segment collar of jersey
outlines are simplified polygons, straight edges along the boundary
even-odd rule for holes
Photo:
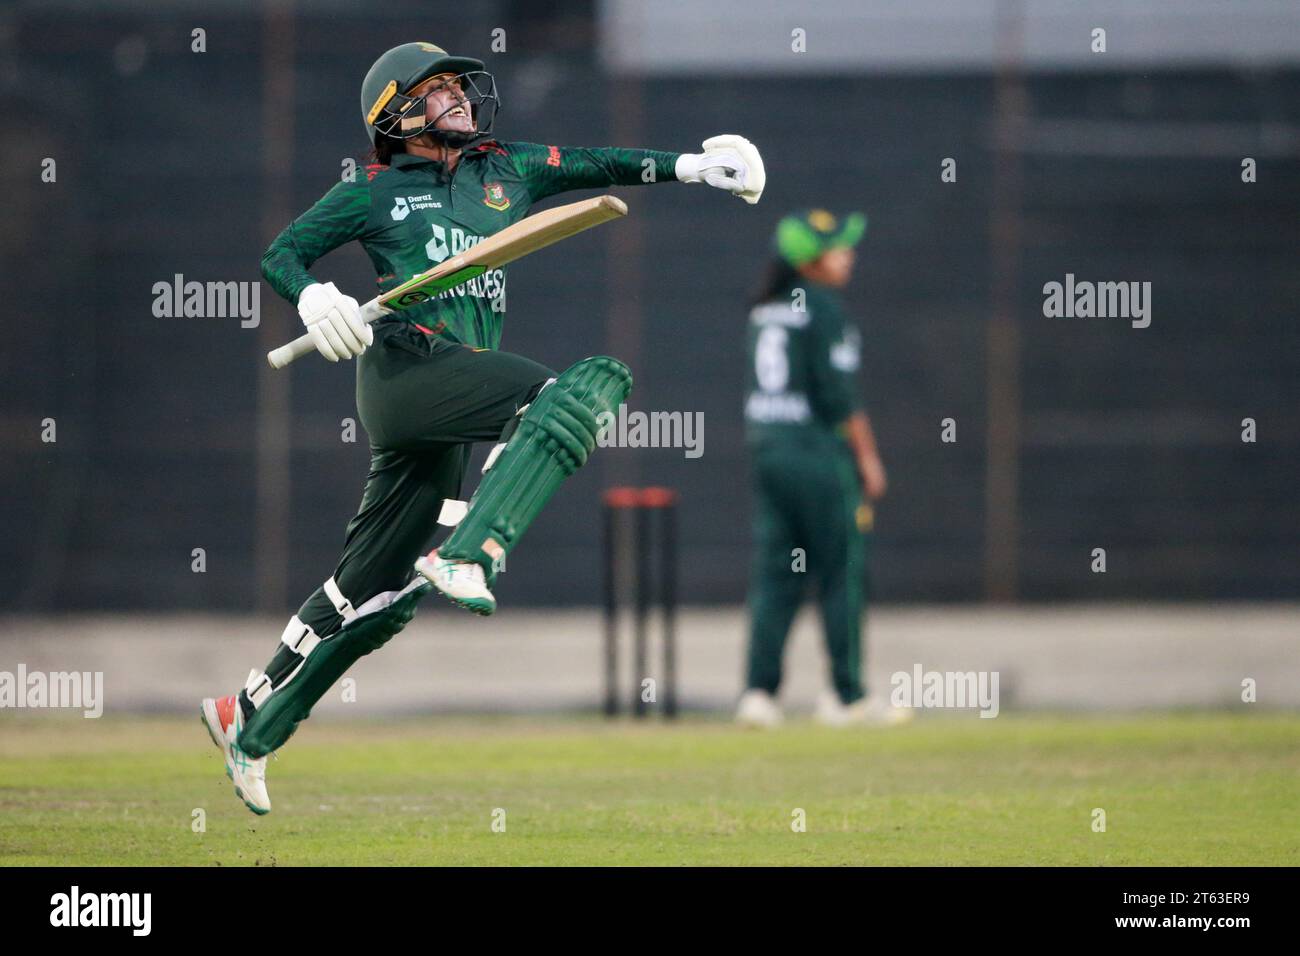
[[[390,166],[398,168],[412,167],[423,165],[434,165],[440,167],[445,165],[444,161],[407,153],[397,153],[390,158]],[[482,151],[472,149],[463,151],[461,155],[461,161],[483,155]]]

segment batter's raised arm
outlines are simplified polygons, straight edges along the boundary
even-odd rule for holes
[[[501,145],[526,183],[534,202],[567,190],[665,182],[703,182],[736,194],[750,203],[757,203],[765,183],[765,171],[757,149],[742,136],[726,135],[711,138],[703,143],[704,153],[694,154],[645,149],[613,147],[561,147],[527,143],[507,143]]]

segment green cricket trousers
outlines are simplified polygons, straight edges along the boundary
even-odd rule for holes
[[[869,543],[870,509],[864,504],[861,487],[848,448],[834,436],[810,429],[797,429],[789,435],[752,444],[754,500],[754,538],[749,605],[751,624],[746,687],[776,694],[781,681],[784,649],[793,618],[809,591],[817,597],[835,691],[844,704],[863,697],[861,622],[866,600],[866,560]]]
[[[374,326],[374,342],[357,360],[356,399],[360,420],[370,439],[371,463],[360,507],[347,526],[343,552],[331,579],[341,596],[355,608],[376,594],[403,588],[411,579],[413,562],[430,546],[445,501],[460,499],[473,442],[504,441],[517,421],[516,412],[533,400],[554,373],[543,365],[511,353],[465,346],[427,333],[405,320],[382,320]],[[324,638],[339,630],[344,618],[323,584],[301,607],[297,616]]]

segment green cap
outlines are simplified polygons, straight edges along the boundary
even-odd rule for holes
[[[825,209],[814,209],[787,215],[778,224],[775,236],[775,246],[780,256],[792,266],[797,267],[816,259],[830,248],[856,245],[865,233],[867,222],[866,216],[858,211],[850,213],[840,219]]]

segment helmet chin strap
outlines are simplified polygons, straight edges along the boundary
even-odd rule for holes
[[[479,131],[469,132],[442,130],[432,127],[425,131],[436,143],[450,148],[461,149],[488,135]]]
[[[430,128],[417,137],[410,138],[407,142],[427,148],[440,148],[447,151],[461,152],[473,143],[487,135],[479,132],[465,133],[458,131],[447,131]]]

